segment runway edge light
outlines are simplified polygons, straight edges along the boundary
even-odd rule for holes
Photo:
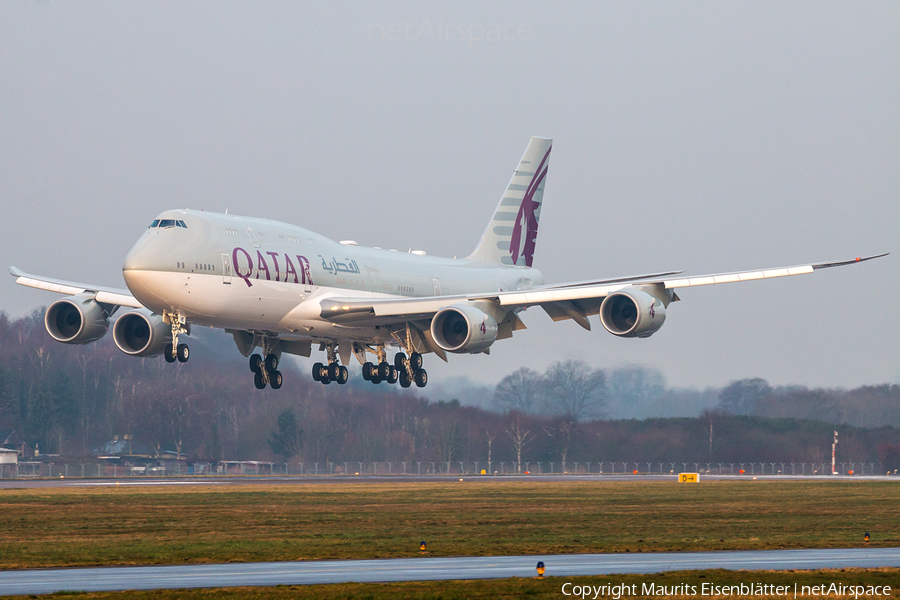
[[[426,550],[426,543],[424,540],[420,542],[420,551],[423,552]]]
[[[545,572],[545,567],[543,562],[539,561],[537,564],[536,568],[537,574],[539,578],[543,577],[543,576]]]
[[[868,543],[871,540],[870,535],[867,531],[864,535],[864,542]]]

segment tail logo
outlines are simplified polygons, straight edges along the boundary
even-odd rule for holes
[[[538,222],[535,212],[541,203],[532,200],[546,176],[548,169],[546,163],[552,148],[550,148],[544,156],[533,177],[527,189],[516,217],[509,248],[513,265],[516,264],[520,255],[524,257],[526,266],[531,267],[533,263],[533,255],[535,250]],[[526,230],[524,240],[522,234],[523,223]]]

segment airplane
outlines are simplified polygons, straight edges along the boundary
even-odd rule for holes
[[[45,328],[54,339],[65,344],[86,344],[104,337],[117,310],[128,309],[113,322],[113,341],[124,354],[141,357],[163,356],[167,362],[187,362],[191,352],[181,336],[190,335],[192,324],[220,328],[231,334],[240,353],[248,359],[256,388],[281,389],[284,379],[278,367],[283,353],[310,357],[315,344],[326,358],[312,366],[312,378],[324,384],[346,384],[352,356],[360,363],[365,381],[424,387],[428,380],[422,356],[431,352],[446,362],[448,353],[489,353],[493,344],[525,328],[519,314],[538,305],[555,321],[570,319],[589,331],[593,315],[609,333],[622,338],[646,338],[661,329],[667,310],[681,288],[799,275],[880,258],[887,253],[849,260],[700,276],[682,276],[679,270],[626,277],[548,284],[533,263],[552,140],[533,136],[473,253],[462,259],[435,258],[418,251],[404,252],[332,240],[301,227],[273,220],[184,209],[168,210],[155,217],[124,259],[123,274],[127,289],[90,285],[28,274],[10,266],[18,284],[68,295],[50,305],[45,314]],[[396,352],[389,363],[388,348]]]

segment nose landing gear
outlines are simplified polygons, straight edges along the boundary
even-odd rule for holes
[[[187,362],[190,356],[189,346],[183,343],[179,344],[178,339],[180,334],[185,334],[189,333],[184,315],[177,313],[170,313],[164,312],[163,316],[164,322],[169,323],[171,327],[172,342],[166,345],[163,352],[166,362],[173,363],[176,361],[183,363]]]

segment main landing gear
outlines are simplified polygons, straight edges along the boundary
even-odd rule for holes
[[[422,389],[427,383],[427,372],[422,368],[423,362],[422,355],[414,351],[408,359],[402,351],[395,355],[393,365],[388,364],[383,347],[379,347],[377,354],[379,361],[377,365],[371,362],[364,363],[362,367],[362,374],[364,379],[373,383],[378,384],[384,381],[391,384],[399,382],[402,388],[409,388],[413,382]]]
[[[166,345],[163,352],[166,362],[173,363],[176,361],[183,363],[187,362],[190,356],[189,346],[183,343],[179,344],[178,341],[179,334],[189,332],[185,326],[186,321],[184,316],[179,314],[173,314],[163,313],[164,320],[170,323],[172,335],[172,342]]]
[[[348,367],[338,364],[336,348],[334,344],[329,344],[326,348],[328,360],[327,366],[320,362],[317,362],[313,365],[312,372],[313,379],[327,385],[334,381],[341,385],[346,384],[349,378]]]
[[[250,358],[250,369],[254,374],[254,384],[257,389],[264,389],[268,383],[272,389],[279,389],[282,387],[283,379],[282,373],[277,370],[278,364],[278,357],[272,353],[268,353],[265,360],[258,354],[253,354]]]

